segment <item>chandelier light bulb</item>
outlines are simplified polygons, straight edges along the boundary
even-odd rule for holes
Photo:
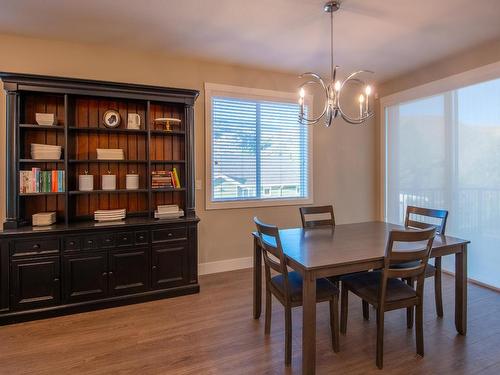
[[[299,94],[301,99],[303,99],[305,96],[305,92],[304,88],[301,88]]]
[[[334,87],[335,91],[338,92],[340,91],[341,87],[341,83],[340,81],[336,81]]]
[[[358,99],[360,104],[362,104],[364,102],[365,98],[363,94],[361,94]]]
[[[365,90],[366,96],[370,96],[372,92],[372,90],[371,86],[367,85]]]

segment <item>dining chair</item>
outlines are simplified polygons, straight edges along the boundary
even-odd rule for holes
[[[431,209],[413,206],[407,206],[405,221],[405,227],[410,228],[416,228],[425,229],[432,226],[436,227],[436,233],[444,235],[445,233],[448,215],[448,210]],[[426,270],[425,277],[434,277],[434,288],[436,311],[438,317],[443,317],[442,286],[442,261],[441,257],[434,257],[434,265],[428,264]],[[408,328],[412,328],[413,324],[413,308],[409,308],[407,312],[407,324]],[[435,219],[433,224],[418,220],[425,220],[425,218]],[[414,280],[410,279],[406,279],[407,283],[413,285]],[[392,266],[395,268],[400,268],[400,264]],[[409,264],[403,264],[406,268]]]
[[[301,275],[294,271],[289,272],[287,266],[286,258],[283,252],[278,227],[261,222],[256,216],[254,219],[256,225],[263,256],[265,268],[266,291],[265,316],[265,335],[270,334],[272,305],[272,295],[284,306],[285,316],[285,365],[289,367],[291,363],[292,343],[292,308],[302,306],[302,288],[303,284]],[[316,282],[317,303],[329,301],[331,334],[332,338],[332,347],[334,352],[339,352],[339,326],[338,305],[339,291],[337,287],[327,279],[321,278]],[[271,275],[274,270],[275,276]]]
[[[326,206],[304,207],[299,207],[301,218],[303,228],[312,228],[322,226],[328,226],[335,227],[335,220],[333,208],[330,204]],[[318,218],[319,215],[322,218]]]
[[[415,307],[416,311],[416,320],[415,329],[417,354],[424,356],[423,325],[423,298],[425,271],[430,254],[434,237],[437,229],[433,227],[429,229],[419,230],[391,231],[387,242],[384,260],[384,269],[349,276],[342,278],[341,301],[341,314],[340,333],[345,334],[347,329],[348,295],[349,290],[375,307],[377,312],[377,331],[376,364],[381,370],[383,366],[383,352],[384,316],[385,312],[402,308]],[[401,280],[407,278],[417,279],[416,289]],[[393,268],[393,264],[411,264],[407,267]]]

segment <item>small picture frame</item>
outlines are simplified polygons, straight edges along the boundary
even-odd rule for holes
[[[108,110],[104,113],[103,118],[103,123],[106,127],[111,128],[115,128],[119,126],[121,121],[121,117],[118,111],[114,110]]]

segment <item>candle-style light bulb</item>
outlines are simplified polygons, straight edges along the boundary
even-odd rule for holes
[[[365,98],[363,94],[361,94],[358,99],[360,104],[362,104],[364,102]]]
[[[304,88],[301,88],[299,92],[299,95],[301,99],[302,97],[302,100],[305,96],[305,92]]]
[[[361,94],[358,99],[359,103],[359,112],[360,118],[363,117],[363,104],[365,100],[365,98],[363,94]]]
[[[371,95],[372,91],[372,90],[371,86],[367,85],[369,86],[366,86],[365,91],[367,97]]]
[[[341,88],[341,83],[340,81],[336,81],[334,85],[334,88],[336,92],[339,92]]]
[[[301,89],[300,87],[299,96],[300,114],[300,115],[301,120],[304,116],[304,103],[305,91],[303,87]]]

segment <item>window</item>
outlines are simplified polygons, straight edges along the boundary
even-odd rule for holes
[[[311,134],[310,127],[298,123],[299,109],[296,94],[212,84],[206,84],[206,107],[207,195],[206,203],[207,209],[218,208],[265,206],[308,203],[312,203],[311,174]],[[307,98],[306,107],[310,108],[311,99]]]
[[[385,108],[386,149],[385,170],[385,215],[388,222],[403,223],[406,205],[448,209],[450,213],[447,228],[447,234],[470,240],[468,265],[470,278],[500,288],[500,273],[497,268],[500,263],[500,78],[448,91],[436,95],[390,105]],[[444,269],[453,270],[453,258],[444,260]]]

